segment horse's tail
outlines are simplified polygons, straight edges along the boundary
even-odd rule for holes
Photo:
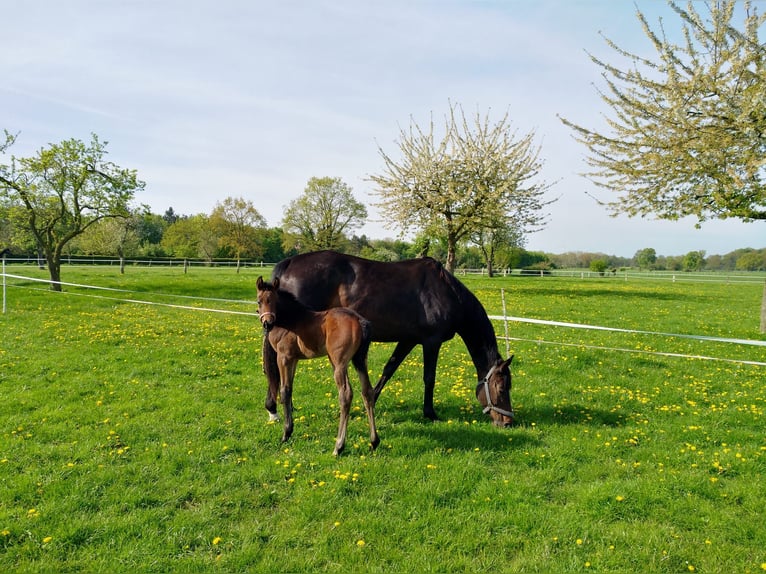
[[[367,357],[372,337],[372,326],[371,322],[359,316],[359,321],[362,331],[362,342],[352,358],[352,363],[357,370],[367,370]]]

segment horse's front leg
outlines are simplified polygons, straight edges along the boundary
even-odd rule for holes
[[[347,431],[347,427],[353,395],[352,389],[348,379],[347,363],[343,365],[334,366],[334,376],[338,390],[340,409],[340,417],[338,433],[333,454],[337,456],[343,451],[345,444]]]
[[[382,374],[374,389],[375,402],[376,402],[386,384],[403,361],[415,346],[415,343],[404,341],[400,341],[396,346],[391,356],[384,367]]]
[[[286,442],[291,436],[293,432],[293,408],[292,399],[293,385],[297,362],[297,360],[284,361],[284,364],[280,364],[280,374],[281,382],[280,393],[281,401],[283,405],[284,419],[282,442]]]
[[[268,412],[269,417],[269,421],[277,421],[279,418],[277,412],[277,397],[281,378],[279,372],[277,361],[277,353],[273,348],[268,338],[268,334],[264,334],[262,350],[262,368],[267,380],[267,390],[265,402],[265,407]]]
[[[434,390],[436,378],[436,371],[438,355],[441,345],[440,341],[435,343],[423,343],[424,374],[423,372],[424,382],[424,395],[423,412],[425,417],[431,420],[438,420],[434,407]]]

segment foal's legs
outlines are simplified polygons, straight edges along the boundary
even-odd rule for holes
[[[364,366],[359,366],[355,365],[361,384],[362,395],[368,419],[370,430],[370,439],[371,449],[375,450],[379,444],[380,440],[376,427],[374,411],[376,399],[375,390],[372,386],[369,378],[366,361],[365,359]]]
[[[335,380],[338,390],[340,409],[340,418],[338,434],[333,454],[337,456],[344,449],[351,404],[353,396],[353,392],[348,379],[348,360],[344,363],[335,364],[332,360]]]

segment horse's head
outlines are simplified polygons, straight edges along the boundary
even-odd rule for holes
[[[272,283],[266,282],[260,275],[256,281],[257,291],[257,301],[259,313],[259,318],[264,328],[268,331],[274,326],[276,319],[277,298],[278,300],[277,290],[279,286],[279,279],[275,278]]]
[[[514,356],[504,361],[500,359],[494,364],[481,382],[477,385],[476,392],[477,399],[484,408],[483,412],[489,415],[495,425],[503,427],[511,426],[514,421],[514,413],[510,396],[512,384],[512,378],[510,366]]]

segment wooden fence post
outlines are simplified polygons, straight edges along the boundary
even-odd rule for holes
[[[766,282],[765,282],[761,308],[760,329],[761,333],[766,333]]]

